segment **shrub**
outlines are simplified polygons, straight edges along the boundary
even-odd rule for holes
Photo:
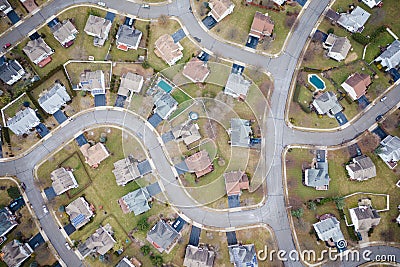
[[[163,264],[163,258],[159,255],[155,255],[157,256],[152,255],[151,257],[150,255],[150,259],[153,265],[159,267],[161,267]]]
[[[18,188],[19,187],[11,187],[7,189],[8,196],[13,199],[15,199],[21,196],[20,192]]]
[[[357,42],[363,45],[367,45],[370,41],[369,38],[368,38],[360,33],[354,33],[352,36],[353,39]]]
[[[149,226],[149,225],[147,221],[147,217],[143,217],[141,218],[140,218],[137,224],[137,228],[142,231],[144,231],[148,230]]]
[[[148,255],[150,252],[150,247],[147,245],[145,245],[141,247],[140,250],[144,256]]]
[[[329,28],[327,32],[329,34],[333,34],[334,33],[334,29],[333,28]]]

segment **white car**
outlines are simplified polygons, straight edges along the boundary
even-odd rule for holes
[[[44,205],[42,206],[44,214],[47,214],[48,212],[48,210],[46,206]]]
[[[387,96],[383,96],[380,100],[382,102],[386,100],[387,98]]]
[[[150,5],[148,4],[142,4],[142,6],[140,7],[147,9],[151,8],[150,7]]]
[[[100,6],[105,7],[106,7],[106,6],[105,2],[98,2],[97,4]]]
[[[71,250],[71,248],[68,242],[66,242],[65,245],[68,250]]]

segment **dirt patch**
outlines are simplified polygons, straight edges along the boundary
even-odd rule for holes
[[[350,63],[350,62],[354,61],[358,58],[357,53],[353,52],[351,52],[346,58],[344,62],[346,64]]]

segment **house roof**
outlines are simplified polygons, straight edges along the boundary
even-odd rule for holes
[[[98,143],[92,146],[91,145],[87,143],[80,147],[80,150],[85,158],[87,163],[92,167],[96,167],[105,159],[110,155],[106,148],[102,143]]]
[[[325,42],[325,44],[327,44],[331,43],[332,45],[329,49],[329,54],[336,53],[340,54],[343,58],[346,58],[348,53],[349,52],[351,48],[351,44],[347,37],[339,37],[333,34],[329,34],[327,39]]]
[[[315,168],[307,169],[305,171],[305,185],[317,188],[329,186],[330,176],[329,178],[328,167],[328,162],[317,162]]]
[[[39,38],[34,40],[30,40],[27,44],[23,49],[23,51],[28,57],[32,62],[36,63],[37,59],[38,60],[45,55],[46,56],[53,54],[53,50],[46,44],[42,37]]]
[[[205,246],[201,246],[199,247],[191,245],[187,245],[184,259],[183,266],[188,267],[212,267],[214,263],[215,257],[216,255],[214,251],[210,250]]]
[[[75,34],[79,33],[78,32],[74,25],[72,24],[70,20],[66,20],[61,23],[57,23],[52,29],[54,38],[60,42],[62,44],[66,43],[66,42],[70,41],[71,37],[73,39],[75,39]]]
[[[272,34],[274,27],[274,23],[270,17],[266,14],[262,14],[262,13],[257,11],[254,16],[249,35],[255,36],[256,37],[261,38],[264,36],[269,36]]]
[[[379,216],[378,212],[369,205],[359,205],[361,206],[355,208],[349,209],[350,215],[353,223],[357,231],[367,231],[371,228],[379,224],[380,220],[380,216]]]
[[[193,82],[204,82],[208,75],[209,75],[210,71],[207,66],[207,63],[202,61],[196,57],[194,57],[185,65],[182,74],[186,77]]]
[[[142,32],[132,27],[124,24],[119,27],[119,28],[117,32],[116,39],[117,44],[121,44],[133,47],[137,47],[140,42],[142,36]]]
[[[381,61],[381,63],[380,64],[388,70],[392,68],[394,68],[400,64],[400,41],[396,39],[393,43],[388,46],[386,50],[375,59],[375,61]]]
[[[247,80],[245,80],[243,76],[239,73],[230,73],[226,84],[224,89],[224,93],[231,95],[235,97],[246,98],[251,82]]]
[[[201,135],[199,131],[199,127],[197,124],[191,123],[183,123],[183,124],[173,127],[171,131],[172,131],[173,136],[177,139],[181,138],[186,145],[189,145],[201,139]]]
[[[1,65],[0,66],[0,79],[5,83],[9,82],[9,81],[13,80],[13,76],[18,76],[19,74],[19,72],[24,72],[24,70],[17,60],[10,60],[9,62],[5,62]]]
[[[7,207],[4,208],[0,209],[0,237],[4,236],[12,229],[19,224],[16,222],[16,218]]]
[[[40,98],[38,100],[39,105],[49,114],[53,114],[69,101],[71,100],[70,96],[69,96],[65,87],[59,83],[55,83],[48,91],[44,92]]]
[[[153,99],[154,101],[154,105],[156,106],[154,111],[163,119],[165,119],[170,115],[171,111],[175,109],[178,105],[178,103],[171,95],[160,90],[155,95]]]
[[[116,242],[112,236],[112,227],[108,224],[103,227],[104,226],[101,226],[82,244],[78,247],[78,251],[81,253],[84,258],[92,252],[96,252],[100,254],[101,255],[103,255],[109,251],[113,247]]]
[[[344,83],[345,84],[346,84],[352,88],[356,94],[356,97],[357,99],[366,93],[367,88],[371,83],[371,77],[367,74],[353,73],[355,74],[350,75]]]
[[[229,8],[233,5],[232,1],[228,0],[210,0],[209,3],[209,4],[211,8],[211,12],[210,12],[213,18],[217,21],[221,20],[226,12],[227,12]]]
[[[256,253],[254,244],[249,244],[245,245],[236,245],[228,246],[229,254],[231,263],[234,263],[234,266],[241,266],[239,267],[246,266],[257,267],[258,265]]]
[[[343,233],[341,231],[340,227],[340,223],[335,217],[331,216],[314,224],[313,225],[313,226],[320,240],[327,241],[331,239],[334,241],[332,242],[337,242],[344,239]]]
[[[329,8],[326,13],[325,16],[329,19],[335,22],[340,18],[340,14],[339,14],[335,11]]]
[[[36,126],[40,124],[40,121],[36,114],[34,110],[28,107],[24,109],[17,112],[15,116],[7,120],[7,127],[9,127],[15,134],[20,135],[24,134],[29,132],[29,130]]]
[[[168,64],[171,66],[183,56],[182,50],[183,50],[182,46],[180,46],[179,42],[175,43],[171,35],[167,34],[164,34],[157,39],[155,43],[155,49],[154,51],[157,56],[161,58]]]
[[[12,9],[12,7],[7,0],[0,0],[0,14],[5,13],[3,14],[9,13]]]
[[[386,162],[396,162],[400,160],[400,138],[396,136],[393,136],[389,135],[379,143],[382,145],[380,146],[378,155]]]
[[[140,170],[139,172],[138,165],[138,161],[133,158],[132,156],[127,156],[129,157],[116,161],[118,162],[114,162],[114,168],[113,173],[116,178],[117,185],[123,186],[127,184],[129,182],[140,177],[141,177]]]
[[[332,92],[328,91],[322,94],[313,101],[313,106],[318,110],[316,111],[320,114],[326,114],[329,112],[334,115],[338,113],[343,110],[342,106],[340,104],[337,99],[336,95]]]
[[[90,92],[102,91],[104,94],[105,86],[105,79],[103,71],[99,70],[95,70],[97,71],[87,71],[83,72],[80,76],[80,80],[79,87],[83,90],[92,91]]]
[[[190,172],[194,172],[196,175],[196,177],[200,177],[207,174],[212,171],[213,171],[213,165],[208,153],[206,150],[202,150],[185,159],[185,162]]]
[[[180,236],[180,234],[169,224],[162,220],[160,220],[148,231],[147,236],[147,240],[152,243],[155,247],[161,251],[162,251],[166,250],[167,252]]]
[[[71,170],[66,170],[66,169],[61,167],[51,172],[50,176],[52,181],[52,186],[57,196],[65,192],[70,189],[78,187],[78,184]]]
[[[125,256],[115,267],[140,267],[142,264],[135,258],[127,259],[129,258]]]
[[[9,266],[16,267],[20,266],[32,253],[33,252],[29,245],[25,243],[25,244],[20,243],[18,240],[13,240],[5,245],[2,249],[2,253],[4,253],[3,257],[2,255],[2,260]]]
[[[338,22],[338,24],[342,26],[351,32],[361,32],[363,28],[363,27],[370,16],[371,14],[366,11],[360,7],[358,6],[349,13],[341,13],[339,18],[337,22]]]
[[[248,177],[245,172],[241,171],[232,171],[223,174],[225,180],[225,184],[226,190],[228,196],[234,195],[238,195],[240,194],[242,189],[249,189],[249,181]]]
[[[349,169],[354,173],[354,179],[361,180],[363,180],[371,178],[376,176],[376,169],[375,165],[369,157],[365,155],[363,155],[353,158],[353,163],[350,164],[345,167]]]
[[[91,15],[89,15],[89,17],[86,23],[84,30],[85,32],[102,39],[106,39],[108,38],[109,30],[111,26],[111,21],[97,16]]]
[[[362,0],[362,2],[366,4],[368,7],[372,8],[379,5],[382,1],[383,0]]]
[[[121,77],[121,81],[120,86],[118,91],[118,95],[128,96],[130,92],[140,93],[141,89],[144,81],[143,76],[129,72],[126,73],[124,73]]]
[[[150,196],[146,188],[144,187],[145,188],[140,188],[134,191],[129,193],[118,200],[118,202],[121,208],[124,213],[134,212],[135,216],[139,215],[147,211],[151,208],[148,202],[150,198]]]
[[[250,137],[251,133],[252,135],[252,130],[250,125],[250,121],[237,118],[233,118],[230,122],[231,126],[230,130],[231,144],[232,146],[249,147],[251,138]]]
[[[66,206],[65,211],[69,216],[70,221],[75,228],[78,229],[80,228],[89,222],[91,217],[93,216],[93,213],[89,206],[89,204],[83,197],[79,197]]]

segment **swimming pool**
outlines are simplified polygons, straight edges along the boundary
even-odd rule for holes
[[[317,90],[324,90],[326,88],[325,83],[318,75],[314,74],[309,74],[308,77],[308,82]]]
[[[166,92],[169,93],[171,92],[172,88],[173,87],[163,80],[160,80],[157,85]]]

